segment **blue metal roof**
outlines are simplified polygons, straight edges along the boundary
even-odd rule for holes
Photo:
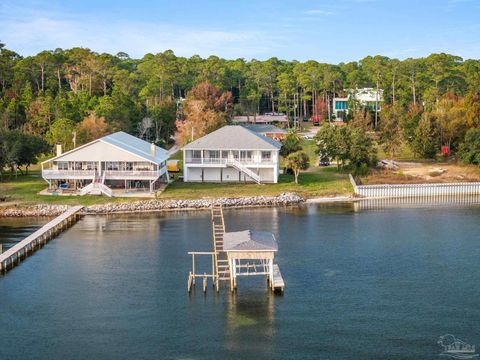
[[[151,144],[143,140],[121,131],[105,136],[99,139],[100,140],[118,147],[124,150],[139,156],[147,160],[152,162],[159,163],[163,162],[168,159],[168,155],[166,150],[162,148],[155,145],[155,156],[152,156],[151,151]]]

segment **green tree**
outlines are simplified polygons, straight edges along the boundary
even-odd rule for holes
[[[299,136],[298,132],[294,131],[295,130],[290,130],[283,142],[280,151],[280,155],[284,157],[285,158],[292,153],[296,152],[302,149],[300,136]]]
[[[351,133],[351,144],[349,154],[349,161],[355,175],[360,175],[360,172],[365,172],[364,168],[365,169],[376,161],[376,155],[377,151],[371,138],[366,132],[360,129],[353,129]]]
[[[480,165],[480,129],[476,128],[471,128],[473,129],[468,130],[465,136],[464,142],[460,145],[459,154],[462,161],[468,164],[473,164]]]
[[[62,146],[63,151],[67,151],[73,148],[73,133],[75,130],[75,125],[72,121],[68,119],[61,118],[54,121],[49,130],[46,136],[47,141],[52,145],[58,144]]]
[[[301,170],[307,170],[309,167],[309,158],[307,154],[305,152],[301,151],[296,151],[296,152],[289,154],[285,160],[286,167],[292,169],[293,173],[294,173],[295,183],[298,184],[298,177]]]

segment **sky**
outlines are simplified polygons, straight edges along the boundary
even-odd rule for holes
[[[358,60],[369,55],[382,55],[395,58],[423,57],[435,52],[446,52],[468,58],[480,59],[480,0],[297,0],[293,1],[273,0],[205,0],[201,1],[139,0],[0,0],[0,40],[8,48],[24,56],[55,48],[86,47],[94,51],[112,53],[125,52],[133,58],[141,58],[147,53],[155,53],[170,49],[178,55],[187,57],[197,54],[203,57],[214,55],[229,59],[243,58],[264,60],[273,57],[283,59],[304,61],[312,59],[320,62],[337,63]]]

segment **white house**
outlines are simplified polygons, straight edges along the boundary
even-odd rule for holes
[[[379,90],[377,94],[376,89],[370,88],[361,88],[363,89],[347,90],[348,95],[345,97],[337,97],[333,99],[333,113],[337,121],[343,121],[348,113],[349,111],[349,103],[351,99],[357,101],[362,106],[370,108],[371,110],[379,112],[381,109],[380,103],[383,101],[383,90]],[[377,102],[379,108],[375,109]]]
[[[229,125],[221,128],[188,144],[183,148],[184,156],[184,182],[242,182],[277,183],[279,172],[279,152],[281,143],[241,126]]]
[[[110,196],[121,196],[134,191],[153,194],[157,185],[163,180],[168,181],[166,162],[168,155],[166,150],[124,132],[116,132],[93,141],[62,154],[61,146],[57,144],[57,156],[42,162],[42,176],[48,183],[50,193],[66,192],[83,195],[88,194],[104,194]]]

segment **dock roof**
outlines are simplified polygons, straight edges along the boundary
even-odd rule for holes
[[[235,150],[279,150],[281,147],[281,143],[239,125],[227,125],[184,146],[184,149],[191,150],[212,150],[216,149]]]
[[[254,252],[261,251],[278,251],[278,245],[273,234],[269,232],[252,230],[244,230],[246,231],[230,232],[226,232],[223,238],[224,242],[223,246],[223,250],[228,252],[229,251]]]

